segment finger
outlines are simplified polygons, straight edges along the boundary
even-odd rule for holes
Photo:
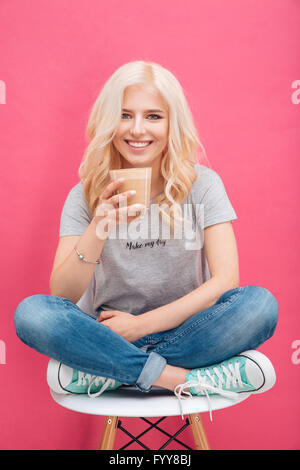
[[[99,322],[103,321],[106,317],[107,318],[106,312],[104,312],[102,311],[99,316],[98,319]]]
[[[101,217],[105,217],[114,212],[116,208],[115,207],[113,204],[107,202],[103,202],[97,206],[95,213],[95,215]]]
[[[108,200],[109,203],[123,206],[124,208],[127,204],[127,199],[135,195],[136,193],[136,191],[134,190],[130,190],[113,196]]]
[[[116,209],[112,204],[108,204],[104,203],[104,204],[99,205],[96,211],[96,215],[101,217],[97,222],[96,229],[96,234],[99,239],[106,239],[109,233],[115,230],[118,224],[127,224],[134,221],[138,221],[144,217],[147,212],[146,207],[142,204],[137,204],[129,206],[122,207]],[[110,206],[111,210],[104,210],[104,206]]]
[[[101,312],[101,315],[104,317],[102,318],[108,319],[113,317],[117,315],[118,313],[114,311],[104,311],[106,312]]]
[[[98,322],[105,324],[110,318],[110,316],[108,315],[102,315],[102,312],[99,318],[98,317]]]
[[[110,315],[106,312],[101,312],[100,318],[101,316],[102,320],[104,318],[108,318],[109,316]]]
[[[99,199],[106,200],[112,196],[115,191],[117,191],[123,182],[125,178],[121,178],[117,180],[110,183],[105,189],[101,195]]]

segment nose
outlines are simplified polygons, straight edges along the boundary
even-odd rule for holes
[[[142,135],[145,134],[145,128],[144,124],[143,119],[142,117],[137,117],[132,120],[132,123],[130,131],[131,135],[137,137]]]

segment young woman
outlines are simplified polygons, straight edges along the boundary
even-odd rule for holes
[[[186,99],[179,83],[171,72],[152,62],[136,61],[121,66],[105,84],[92,109],[87,128],[90,141],[79,169],[80,182],[70,190],[61,213],[60,236],[50,281],[51,295],[34,295],[24,299],[17,307],[14,318],[17,334],[24,343],[51,358],[47,375],[49,386],[58,393],[86,393],[96,397],[106,390],[116,389],[123,384],[133,385],[142,392],[149,392],[153,386],[171,390],[179,397],[204,394],[218,394],[235,397],[235,393],[262,393],[275,384],[275,374],[271,361],[255,349],[273,335],[277,323],[278,304],[273,294],[265,288],[253,285],[239,286],[238,256],[232,221],[237,218],[220,177],[215,171],[197,162],[196,151],[201,146]],[[139,215],[130,204],[131,193],[122,191],[122,181],[111,182],[109,171],[113,169],[152,167],[150,210]],[[176,229],[183,226],[183,221],[189,221],[190,231]],[[159,230],[154,237],[148,231],[158,226]],[[140,237],[130,235],[129,228],[136,230]],[[126,228],[126,236],[120,237],[120,227]]]

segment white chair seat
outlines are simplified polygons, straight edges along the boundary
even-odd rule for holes
[[[66,395],[60,394],[50,390],[52,397],[56,403],[68,409],[79,412],[89,414],[107,416],[130,417],[148,417],[177,416],[181,414],[178,399],[172,392],[165,389],[155,387],[148,393],[144,393],[131,386],[123,386],[118,389],[113,391],[108,391],[95,398],[91,398],[87,395],[74,395],[70,394]],[[198,397],[194,396],[189,398],[185,398],[181,400],[184,415],[185,414],[201,413],[209,411],[208,399],[204,396]],[[249,397],[251,393],[240,393],[238,399],[234,400],[217,395],[210,395],[211,410],[216,410],[226,408],[240,403]]]

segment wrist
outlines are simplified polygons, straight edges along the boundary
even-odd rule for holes
[[[151,329],[151,323],[149,320],[149,316],[144,313],[136,316],[137,323],[137,327],[141,338],[142,337],[143,337],[153,333]],[[148,311],[147,314],[149,313]]]
[[[107,239],[109,235],[109,230],[108,232],[109,226],[108,221],[102,216],[94,216],[91,221],[90,225],[93,227],[95,235],[96,235],[98,239],[102,240],[106,240]]]

